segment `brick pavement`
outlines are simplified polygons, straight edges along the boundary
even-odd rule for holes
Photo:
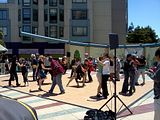
[[[27,94],[32,95],[34,95],[34,97],[39,97],[43,99],[41,96],[45,97],[45,99],[48,99],[54,102],[52,103],[52,102],[47,105],[46,105],[44,101],[38,102],[38,106],[36,107],[37,111],[44,107],[46,110],[47,108],[49,112],[50,111],[49,115],[46,115],[46,118],[50,119],[50,116],[55,116],[55,114],[59,114],[56,118],[56,119],[60,118],[62,120],[62,117],[66,118],[67,117],[61,115],[62,113],[64,114],[61,110],[61,112],[58,111],[54,113],[53,110],[58,108],[55,107],[60,106],[61,106],[61,103],[65,105],[69,105],[71,107],[76,106],[78,112],[81,107],[83,109],[81,113],[74,112],[79,115],[79,117],[75,117],[71,116],[73,118],[70,120],[75,119],[82,119],[85,114],[85,111],[90,108],[94,108],[99,109],[107,100],[105,99],[101,100],[93,99],[96,94],[96,90],[98,83],[96,79],[96,73],[92,73],[93,81],[92,83],[86,83],[86,86],[83,88],[78,88],[74,85],[76,85],[75,81],[71,82],[69,87],[65,87],[69,79],[68,77],[70,76],[70,71],[67,71],[67,74],[63,75],[63,83],[66,93],[62,95],[59,95],[59,90],[57,86],[54,91],[55,95],[51,96],[44,96],[47,91],[49,90],[51,81],[50,82],[50,78],[49,74],[47,80],[45,80],[45,84],[41,87],[44,91],[41,92],[37,91],[38,86],[36,82],[32,82],[30,74],[29,75],[29,87],[18,87],[8,87],[13,90],[9,91],[7,90],[8,88],[4,88],[2,89],[6,92],[0,92],[0,94],[7,92],[9,92],[8,95],[13,94],[12,92],[14,91],[19,92],[19,91],[26,95],[15,96],[19,94],[18,93],[13,96],[17,97],[20,99],[24,100],[32,98]],[[141,104],[145,102],[143,100],[142,103],[135,106],[131,105],[134,103],[134,105],[145,98],[148,94],[145,93],[147,93],[152,89],[152,85],[153,85],[152,81],[146,76],[146,84],[143,86],[137,86],[136,89],[136,93],[129,97],[118,95],[125,104],[130,107],[131,111],[134,111],[133,113],[134,114],[127,117],[123,117],[123,119],[128,120],[133,120],[132,116],[133,117],[138,115],[139,116],[143,116],[143,114],[147,114],[150,113],[150,116],[153,117],[153,100],[151,99],[150,98],[149,103],[145,104]],[[8,75],[0,75],[0,85],[3,86],[7,86],[9,77]],[[108,98],[110,98],[113,94],[114,90],[114,86],[112,82],[108,82],[108,86],[110,95]],[[123,76],[121,80],[121,81],[117,82],[117,93],[121,91],[122,84],[123,80]],[[114,100],[111,100],[107,105],[110,109],[114,110]],[[148,111],[140,112],[143,110],[140,108],[146,108],[152,108]],[[21,84],[23,84],[21,74],[19,74],[19,79]],[[121,103],[117,100],[117,108],[121,107]],[[121,116],[127,114],[127,110],[126,113],[121,114]],[[107,110],[107,107],[104,107],[103,110]],[[33,92],[28,92],[31,88]],[[121,110],[125,109],[124,105]],[[68,113],[64,115],[68,116]],[[46,107],[51,106],[51,108]],[[53,109],[52,112],[50,109]],[[14,80],[13,83],[15,85]],[[54,103],[55,101],[58,103]],[[135,112],[135,110],[139,110]],[[140,80],[141,82],[141,77]],[[146,94],[145,96],[143,95]]]

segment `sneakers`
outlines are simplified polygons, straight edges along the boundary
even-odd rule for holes
[[[19,84],[15,85],[18,87],[21,85]]]
[[[101,94],[97,94],[96,97],[98,98],[102,97]]]
[[[141,86],[145,85],[145,82],[144,82],[140,84],[143,85]]]
[[[120,95],[126,96],[127,94],[128,93],[119,92]]]
[[[136,81],[135,86],[138,86],[140,84],[137,82]]]
[[[100,92],[98,93],[97,93],[96,97],[98,98],[102,97],[102,93]]]
[[[101,97],[99,98],[101,99],[107,99],[107,96],[103,96]]]
[[[61,91],[63,92],[60,92],[60,94],[65,94],[65,91]]]

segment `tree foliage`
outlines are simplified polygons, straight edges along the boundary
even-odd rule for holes
[[[158,37],[155,32],[150,26],[144,27],[137,26],[135,29],[133,24],[132,22],[128,29],[128,31],[127,38],[126,38],[128,43],[153,43],[158,42]]]
[[[80,59],[80,53],[77,49],[74,53],[74,58],[79,59]]]
[[[4,32],[0,31],[0,44],[4,46],[5,46],[5,44],[3,40],[3,33]]]

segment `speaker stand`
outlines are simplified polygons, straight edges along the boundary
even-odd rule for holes
[[[115,77],[114,82],[114,92],[112,97],[103,105],[101,107],[99,110],[100,110],[105,106],[107,106],[109,108],[107,105],[108,102],[114,98],[114,107],[115,117],[114,115],[115,119],[116,120],[117,114],[117,97],[118,99],[125,107],[130,113],[130,114],[134,114],[132,112],[125,104],[118,96],[116,92],[116,86],[117,88],[116,83],[117,78],[116,75],[116,48],[114,48],[114,56],[115,54],[114,59],[114,79]]]

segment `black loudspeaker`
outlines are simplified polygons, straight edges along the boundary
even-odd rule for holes
[[[110,49],[113,49],[118,48],[119,44],[119,41],[118,34],[114,33],[110,33],[109,35],[109,39]]]
[[[67,52],[67,57],[70,57],[71,53],[70,55],[70,52]]]

